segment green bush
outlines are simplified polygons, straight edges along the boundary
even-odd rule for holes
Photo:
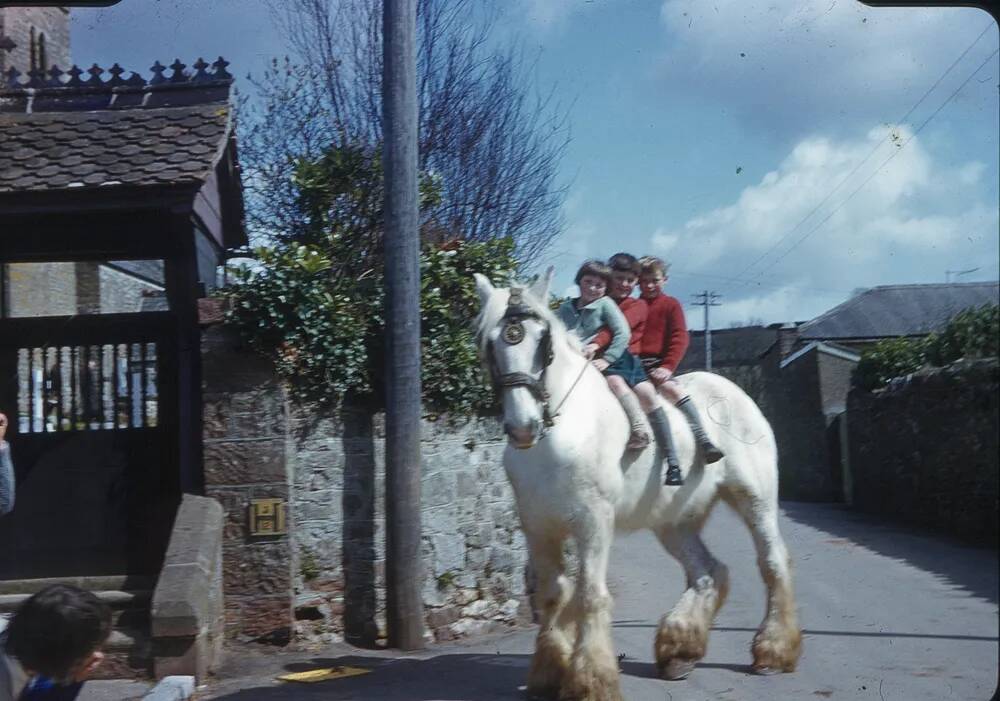
[[[224,290],[230,301],[227,320],[252,349],[274,360],[277,370],[297,399],[329,406],[341,403],[346,397],[378,409],[382,406],[384,366],[383,278],[381,264],[359,279],[330,274],[335,267],[329,257],[312,245],[293,244],[255,250],[259,267],[234,270],[234,283]],[[480,368],[470,324],[479,309],[472,272],[481,272],[500,285],[516,270],[511,239],[496,239],[483,242],[456,241],[425,245],[421,253],[421,307],[422,375],[425,410],[432,413],[466,414],[493,409],[493,397]]]
[[[347,400],[376,409],[383,406],[385,365],[384,309],[384,183],[380,149],[351,144],[329,147],[319,158],[294,160],[290,180],[294,194],[285,214],[286,229],[269,233],[270,245],[251,252],[258,265],[234,270],[233,283],[222,291],[230,300],[227,320],[252,349],[272,359],[296,399],[333,407]],[[421,309],[422,373],[424,409],[430,413],[465,414],[492,409],[493,398],[480,368],[470,326],[479,308],[472,274],[479,271],[499,285],[516,272],[513,241],[510,237],[471,242],[427,215],[441,202],[442,180],[431,172],[420,173],[419,202],[421,213]]]
[[[939,335],[933,335],[928,339],[927,358],[930,363],[941,367],[962,358],[976,358],[997,357],[1000,346],[1000,305],[983,305],[982,307],[966,309],[956,315]]]
[[[885,386],[893,379],[915,372],[926,365],[943,366],[963,358],[997,357],[1000,344],[1000,305],[985,305],[979,308],[970,308],[955,315],[941,333],[918,339],[900,338],[883,340],[863,352],[860,360],[854,371],[853,384],[868,391]]]
[[[854,369],[853,380],[854,385],[867,390],[872,390],[886,385],[891,379],[913,373],[925,364],[926,339],[894,338],[881,341],[863,352],[858,364]]]

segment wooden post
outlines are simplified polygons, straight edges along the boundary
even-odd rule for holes
[[[420,461],[421,384],[420,377],[420,298],[416,67],[416,0],[383,0],[383,98],[385,201],[386,366],[386,563],[388,642],[390,646],[412,651],[424,647],[422,595]]]

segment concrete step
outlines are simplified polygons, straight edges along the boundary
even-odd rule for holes
[[[92,678],[105,680],[118,679],[150,679],[152,675],[152,642],[149,636],[148,628],[142,629],[115,628],[104,647],[105,659]]]
[[[127,591],[115,590],[93,591],[96,596],[114,610],[125,609],[148,608],[152,597],[152,590],[131,590]],[[32,595],[31,593],[11,593],[7,594],[0,594],[0,612],[11,613]]]
[[[91,591],[135,591],[154,590],[156,581],[154,577],[130,575],[111,575],[105,576],[70,577],[35,579],[0,580],[0,596],[19,594],[33,594],[49,585],[58,583],[71,585]]]
[[[139,589],[91,589],[95,595],[112,609],[112,633],[104,648],[105,660],[93,678],[104,680],[125,680],[150,679],[152,675],[152,643],[150,638],[149,615],[154,581],[148,579],[121,578],[77,578],[73,580],[25,580],[0,582],[0,621],[0,629],[5,628],[3,619],[9,618],[33,593],[50,584],[58,582],[77,585],[120,585],[137,583],[146,587]]]

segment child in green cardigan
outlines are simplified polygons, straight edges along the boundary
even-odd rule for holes
[[[578,271],[575,280],[580,289],[580,297],[565,301],[557,311],[557,315],[571,332],[575,333],[588,348],[600,329],[607,328],[612,333],[612,339],[602,356],[591,361],[594,366],[607,376],[609,369],[613,372],[631,364],[638,364],[638,360],[628,351],[631,330],[628,322],[616,303],[605,295],[611,276],[611,269],[599,261],[593,260],[585,262]],[[621,403],[628,417],[631,431],[628,447],[632,449],[641,448],[648,444],[649,438],[646,432],[643,411],[638,399],[626,383],[609,381],[609,386]]]

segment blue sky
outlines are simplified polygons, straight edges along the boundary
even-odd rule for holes
[[[506,0],[501,8],[498,39],[517,37],[529,56],[537,56],[536,82],[568,106],[573,139],[561,165],[562,179],[570,185],[564,212],[568,227],[551,254],[558,290],[568,289],[579,262],[625,250],[664,256],[672,265],[668,290],[686,304],[705,288],[722,294],[722,306],[713,308],[713,328],[754,318],[769,322],[808,319],[848,298],[857,287],[945,281],[946,271],[980,268],[959,281],[998,278],[998,108],[998,29],[988,14],[972,8],[870,8],[852,0],[754,2],[750,0]],[[260,70],[270,57],[284,55],[284,45],[265,0],[124,0],[116,8],[73,11],[73,59],[79,63],[120,64],[147,74],[151,62],[225,55],[238,78]],[[691,327],[702,327],[700,308],[685,306]]]

